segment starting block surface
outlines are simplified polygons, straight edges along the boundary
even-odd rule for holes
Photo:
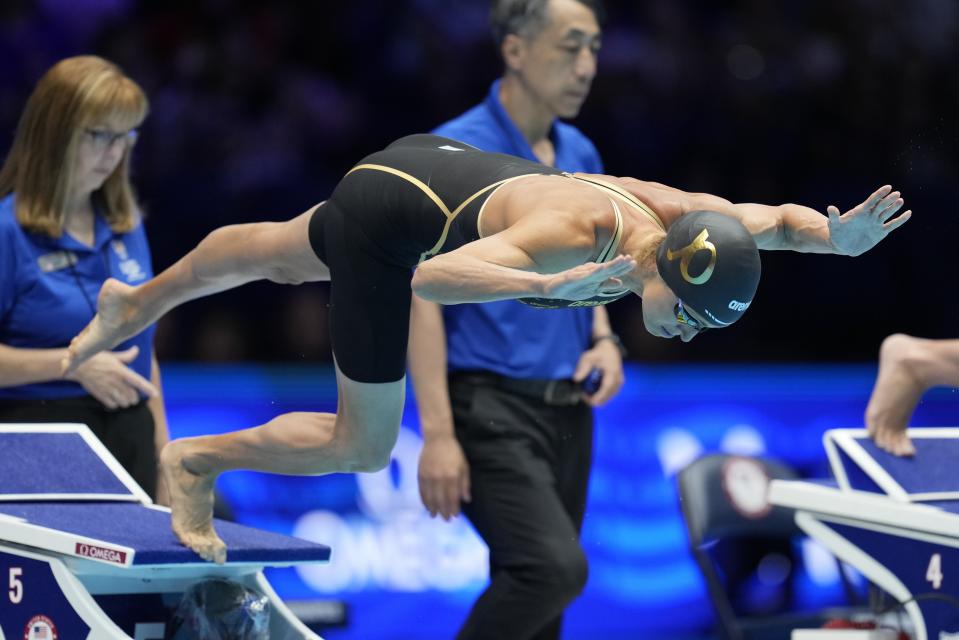
[[[832,471],[841,489],[867,491],[882,494],[900,502],[920,502],[936,500],[959,500],[959,480],[956,476],[957,461],[959,461],[959,428],[918,428],[908,431],[916,449],[916,455],[911,457],[899,457],[880,449],[863,429],[839,429],[827,431],[823,439]]]
[[[156,505],[84,425],[44,424],[40,425],[0,425],[0,580],[11,585],[10,603],[0,606],[0,639],[30,637],[34,626],[42,633],[60,631],[51,637],[97,640],[161,638],[171,612],[167,599],[205,577],[216,576],[231,579],[267,595],[272,608],[271,639],[319,638],[294,617],[276,595],[262,574],[262,567],[329,562],[331,551],[328,546],[217,519],[213,524],[228,548],[226,565],[212,565],[178,542],[172,532],[169,509]],[[118,596],[127,605],[116,607]]]
[[[76,425],[0,425],[0,502],[35,500],[47,500],[148,501],[151,500],[88,429],[78,430]]]
[[[137,504],[52,502],[48,503],[0,503],[0,522],[4,523],[3,538],[11,542],[30,545],[40,545],[66,555],[74,555],[125,566],[141,565],[208,564],[192,551],[178,542],[170,529],[170,514],[168,509]],[[215,520],[215,528],[228,547],[228,563],[250,563],[275,566],[286,566],[308,562],[327,562],[330,557],[330,549],[326,546],[225,521]]]

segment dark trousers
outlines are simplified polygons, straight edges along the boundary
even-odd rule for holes
[[[90,396],[45,400],[0,400],[0,422],[47,423],[85,423],[131,476],[153,499],[156,495],[157,469],[157,455],[154,442],[155,422],[145,400],[126,409],[110,410]]]
[[[462,508],[490,549],[490,584],[474,605],[457,638],[461,640],[558,640],[563,610],[584,588],[587,577],[587,560],[578,540],[586,503],[591,457],[593,420],[592,409],[582,403],[556,407],[536,398],[454,377],[449,384],[456,434],[470,465],[472,502],[464,504]]]

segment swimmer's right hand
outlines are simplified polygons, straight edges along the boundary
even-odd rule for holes
[[[549,277],[543,292],[545,298],[576,301],[589,299],[602,294],[621,290],[626,286],[620,277],[634,270],[638,264],[631,256],[621,255],[611,261],[603,263],[589,262],[555,274]]]

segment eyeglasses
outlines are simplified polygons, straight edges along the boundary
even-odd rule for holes
[[[681,300],[679,300],[674,308],[674,311],[677,321],[682,324],[687,325],[696,330],[701,331],[706,329],[703,324],[694,318],[688,315]]]
[[[121,141],[130,146],[135,142],[138,136],[137,130],[133,129],[126,132],[113,132],[108,130],[98,129],[86,129],[85,133],[87,134],[95,151],[100,152],[112,147],[116,142]]]

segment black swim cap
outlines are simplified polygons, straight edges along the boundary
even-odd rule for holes
[[[736,219],[713,211],[697,211],[685,214],[671,225],[663,242],[657,251],[657,266],[660,276],[683,303],[712,324],[726,326],[738,320],[752,302],[761,274],[761,263],[756,243],[744,225]]]

